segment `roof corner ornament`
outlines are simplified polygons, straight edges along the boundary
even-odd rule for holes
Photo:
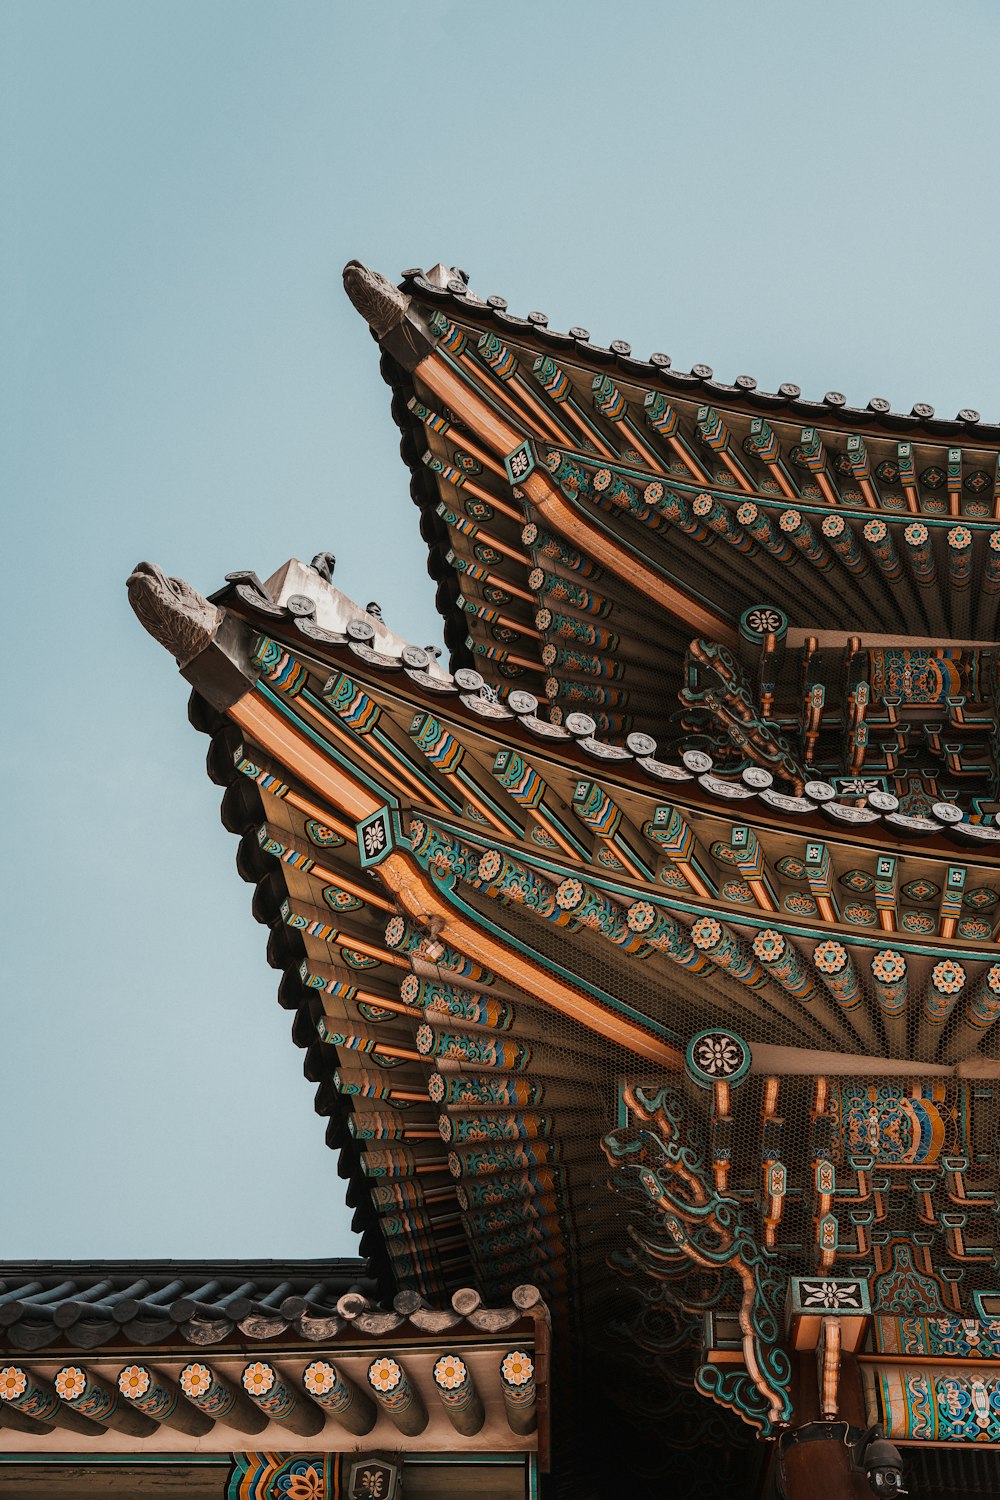
[[[411,300],[380,273],[352,259],[344,268],[343,279],[346,292],[352,303],[380,340],[402,323]]]
[[[330,551],[324,551],[316,554],[311,561],[310,566],[328,584],[332,582],[336,564],[336,558],[334,553]]]
[[[224,616],[221,609],[207,600],[183,579],[167,577],[156,564],[141,562],[135,566],[126,584],[131,607],[145,629],[174,656],[182,669],[213,643]]]

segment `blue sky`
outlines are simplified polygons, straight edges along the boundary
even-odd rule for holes
[[[1000,415],[996,295],[998,125],[994,91],[1000,12],[994,4],[617,3],[505,0],[505,4],[228,0],[8,0],[0,10],[3,129],[3,471],[7,646],[3,654],[5,818],[0,1256],[280,1256],[352,1252],[343,1192],[276,990],[204,762],[206,742],[185,724],[186,685],[129,613],[123,583],[135,560],[149,558],[208,592],[236,566],[267,574],[288,556],[335,550],[338,584],[359,600],[381,599],[392,627],[421,644],[441,637],[375,348],[339,286],[342,263],[355,256],[388,273],[441,260],[468,269],[474,289],[610,338],[772,386],[792,379],[811,397],[828,391]]]

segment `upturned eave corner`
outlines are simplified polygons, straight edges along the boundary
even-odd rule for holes
[[[136,565],[126,582],[130,605],[145,630],[176,659],[181,675],[215,708],[224,713],[250,690],[260,674],[253,662],[253,631],[241,620],[209,600],[183,579],[168,577],[158,565],[143,561]]]

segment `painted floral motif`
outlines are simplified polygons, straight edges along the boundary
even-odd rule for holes
[[[867,797],[872,791],[885,790],[883,779],[877,778],[856,776],[845,778],[841,777],[833,778],[832,784],[842,795],[850,797]]]
[[[963,903],[976,910],[982,911],[992,909],[1000,899],[996,891],[987,887],[979,887],[966,892],[963,898]]]
[[[369,823],[362,831],[362,836],[365,854],[370,860],[386,848],[388,837],[384,821],[380,820]]]
[[[24,1394],[27,1384],[27,1377],[25,1371],[18,1367],[8,1366],[0,1370],[0,1399],[11,1401],[15,1400]]]
[[[799,1282],[799,1292],[803,1309],[838,1309],[859,1310],[863,1309],[862,1283],[827,1279],[813,1281],[804,1279]]]
[[[690,889],[688,882],[678,870],[671,866],[664,866],[659,873],[659,880],[668,887],[680,891],[685,891]]]
[[[913,911],[908,911],[902,914],[901,923],[902,927],[905,931],[919,935],[928,935],[935,930],[935,919],[928,913]]]
[[[342,912],[358,910],[363,904],[359,898],[334,886],[325,886],[322,892],[324,900],[331,910]]]
[[[824,974],[837,974],[845,968],[848,962],[848,956],[846,948],[839,942],[832,940],[827,940],[818,945],[814,951],[813,958],[817,968]]]
[[[533,1380],[534,1372],[533,1362],[528,1354],[523,1351],[516,1350],[507,1354],[501,1363],[501,1374],[504,1381],[507,1385],[518,1387],[526,1385]]]
[[[874,887],[874,877],[868,872],[857,868],[846,872],[839,877],[840,883],[846,888],[860,894],[866,893]]]
[[[457,1355],[445,1354],[440,1357],[433,1368],[433,1377],[436,1384],[444,1390],[451,1391],[461,1388],[466,1382],[468,1375],[467,1367]]]
[[[402,1369],[396,1361],[384,1355],[372,1363],[368,1371],[369,1382],[376,1391],[382,1394],[387,1394],[393,1391],[400,1385],[402,1378]]]
[[[544,848],[551,849],[557,847],[556,841],[549,833],[542,829],[536,827],[531,830],[531,838],[533,842]]]
[[[851,925],[868,926],[874,926],[877,922],[876,909],[864,903],[854,902],[845,906],[843,912],[844,920]]]
[[[582,883],[574,877],[568,877],[558,888],[556,899],[558,905],[564,910],[572,910],[581,904],[584,898],[584,888]]]
[[[762,636],[769,633],[778,633],[782,628],[785,619],[777,609],[759,606],[749,610],[745,617],[745,623],[750,630]]]
[[[721,889],[721,894],[724,899],[741,904],[753,904],[755,900],[751,887],[745,881],[733,880],[724,883]]]
[[[744,1070],[747,1062],[746,1048],[737,1037],[723,1031],[714,1031],[696,1038],[690,1048],[690,1061],[697,1072],[711,1080],[728,1080]]]
[[[179,1383],[184,1394],[195,1400],[206,1395],[211,1389],[213,1382],[211,1371],[202,1363],[192,1363],[185,1367],[179,1378]]]
[[[303,1382],[308,1392],[317,1395],[324,1395],[329,1393],[336,1382],[336,1375],[331,1365],[324,1361],[314,1361],[306,1369],[303,1375]]]
[[[890,983],[897,982],[905,976],[906,970],[905,960],[901,954],[891,949],[886,949],[877,953],[872,960],[872,971],[876,980],[882,983]]]
[[[902,886],[901,894],[908,899],[918,903],[928,902],[940,894],[940,887],[931,880],[924,878],[918,878]]]
[[[324,848],[340,846],[344,843],[343,837],[328,826],[314,819],[308,819],[305,824],[305,831],[308,838],[315,846]]]
[[[781,958],[785,951],[785,941],[782,935],[772,929],[764,929],[753,938],[753,949],[756,956],[765,962],[773,962]]]
[[[272,1389],[275,1382],[275,1373],[271,1365],[261,1362],[255,1362],[247,1366],[243,1373],[242,1382],[247,1392],[253,1396],[262,1396]]]
[[[346,964],[350,967],[357,970],[366,970],[378,966],[379,960],[371,956],[349,948],[344,947],[340,949],[341,956]]]
[[[805,916],[815,915],[818,909],[815,899],[812,895],[804,892],[793,892],[786,896],[783,903],[786,910],[796,915]]]
[[[958,923],[957,932],[960,937],[971,940],[986,941],[991,940],[992,930],[990,922],[984,919],[975,917],[962,918]]]
[[[701,917],[692,926],[692,938],[699,948],[710,949],[718,943],[723,935],[721,925],[715,918]]]
[[[57,1393],[61,1399],[72,1402],[83,1395],[87,1387],[87,1378],[83,1370],[76,1366],[67,1366],[58,1372],[54,1382]]]
[[[786,856],[777,861],[776,867],[777,871],[791,879],[801,879],[805,874],[805,865],[803,861],[790,856]]]
[[[737,863],[736,854],[732,846],[722,841],[717,841],[712,843],[710,851],[713,857],[723,862],[733,865]]]
[[[609,868],[619,870],[624,868],[620,860],[608,848],[602,848],[598,850],[597,857],[598,862]]]
[[[953,960],[947,959],[934,966],[931,977],[933,986],[940,993],[949,995],[958,994],[965,984],[966,976],[964,968]]]
[[[151,1382],[150,1372],[145,1368],[134,1364],[123,1368],[118,1377],[118,1388],[126,1399],[135,1400],[146,1394],[149,1390]]]
[[[290,1472],[279,1481],[282,1496],[290,1500],[324,1500],[328,1493],[326,1483],[320,1469],[311,1464],[300,1472]]]

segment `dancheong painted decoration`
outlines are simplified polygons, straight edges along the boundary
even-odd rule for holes
[[[449,1433],[450,1468],[433,1493],[785,1497],[1000,1495],[1000,674],[1000,427],[873,399],[865,409],[691,370],[513,312],[447,267],[405,273],[399,287],[352,261],[345,289],[377,340],[451,659],[401,640],[377,604],[356,605],[335,586],[333,554],[229,576],[209,599],[143,562],[127,582],[135,614],[179,663],[258,919],[354,1204],[374,1287],[367,1344],[331,1322],[309,1362],[294,1343],[250,1351],[243,1374],[199,1354],[206,1376],[154,1367],[144,1398],[203,1412],[211,1399],[300,1434],[233,1448],[221,1495],[430,1494],[426,1421]],[[61,1347],[0,1371],[0,1408],[37,1423],[111,1399],[110,1365]],[[490,1312],[474,1332],[431,1334],[443,1307]],[[369,1422],[369,1478],[352,1478],[345,1435]],[[80,1367],[80,1395],[59,1390],[57,1358]],[[424,1317],[423,1365],[398,1330]]]

